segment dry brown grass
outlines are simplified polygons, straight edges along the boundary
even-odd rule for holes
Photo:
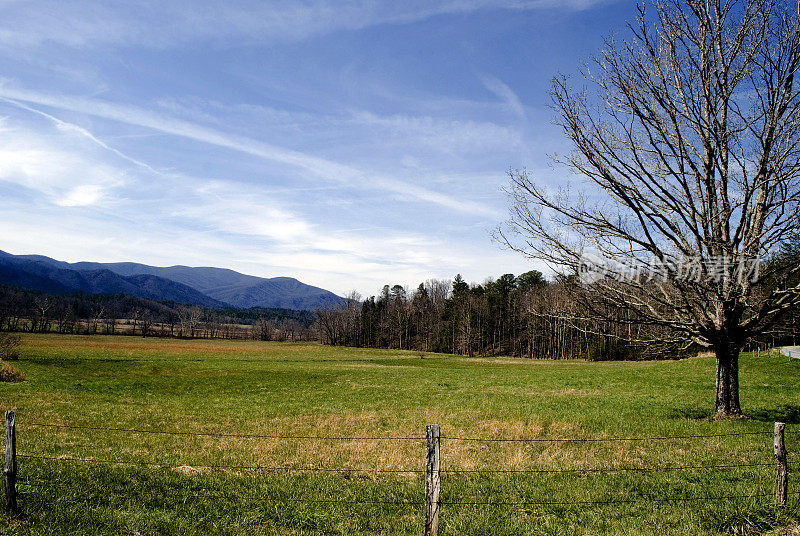
[[[800,523],[793,522],[788,526],[784,527],[774,532],[770,533],[771,536],[800,536]]]
[[[7,382],[16,383],[24,381],[26,379],[23,373],[19,370],[9,364],[5,362],[0,361],[0,382]]]
[[[173,469],[176,472],[186,475],[196,474],[201,472],[201,470],[188,465],[182,465]]]
[[[409,415],[409,420],[386,427],[377,411],[353,413],[277,417],[250,422],[248,433],[258,435],[319,437],[299,440],[272,438],[198,436],[142,435],[134,438],[135,444],[119,445],[94,443],[87,457],[108,458],[120,454],[122,459],[147,459],[152,455],[160,459],[174,459],[189,467],[196,465],[237,465],[269,467],[330,467],[364,470],[421,470],[425,449],[423,433],[414,425],[419,422],[447,422],[446,415],[439,409],[429,408],[421,415]],[[517,439],[573,436],[581,431],[574,424],[565,422],[544,423],[537,419],[523,420],[505,420],[491,417],[475,410],[468,420],[474,424],[463,427],[448,425],[442,427],[442,450],[447,469],[467,470],[498,467],[514,469],[551,468],[568,465],[577,467],[590,465],[595,454],[617,465],[624,465],[639,456],[630,445],[616,444],[610,446],[594,444],[551,443],[459,441],[456,437]],[[83,441],[75,430],[43,429],[40,437],[47,443],[80,446]],[[402,439],[330,439],[330,438],[394,437]],[[193,453],[187,460],[186,451]]]
[[[55,349],[62,350],[79,349],[83,351],[102,351],[110,353],[129,352],[150,352],[187,353],[218,354],[235,353],[252,353],[261,343],[257,341],[229,341],[198,339],[175,339],[150,337],[146,338],[137,337],[101,336],[75,337],[67,336],[51,337],[25,337],[24,342],[25,347],[35,350]],[[301,347],[292,348],[289,343],[284,350],[289,351],[295,349],[300,351]],[[274,345],[279,343],[269,343]]]

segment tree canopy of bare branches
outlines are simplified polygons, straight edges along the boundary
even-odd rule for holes
[[[738,356],[745,341],[773,324],[798,301],[798,287],[766,285],[764,281],[784,278],[798,266],[768,265],[784,273],[758,274],[758,266],[797,230],[800,193],[800,100],[795,76],[800,60],[800,33],[797,4],[775,0],[661,0],[649,11],[642,7],[625,40],[609,39],[601,55],[584,70],[586,90],[575,90],[565,76],[553,79],[552,98],[557,120],[575,151],[556,161],[579,176],[587,187],[576,195],[563,187],[555,192],[523,171],[510,171],[511,220],[501,234],[509,246],[571,274],[581,274],[593,300],[629,309],[636,322],[666,327],[686,340],[713,348],[717,357],[715,412],[718,416],[739,415]]]

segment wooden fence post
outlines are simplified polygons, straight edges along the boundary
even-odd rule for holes
[[[777,476],[776,505],[782,506],[786,504],[788,495],[788,479],[787,452],[785,447],[784,438],[785,423],[776,422],[774,428],[774,449],[776,460],[778,465]]]
[[[16,516],[19,512],[17,502],[16,481],[17,473],[16,450],[15,417],[15,411],[11,410],[6,412],[5,417],[5,457],[4,474],[5,496],[5,504],[7,513],[12,516]]]
[[[441,483],[440,474],[440,425],[426,425],[426,439],[427,447],[425,481],[425,536],[438,536],[440,501],[440,487]]]

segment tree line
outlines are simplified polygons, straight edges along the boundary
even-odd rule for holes
[[[502,355],[529,358],[608,360],[675,358],[701,351],[702,347],[662,326],[652,325],[637,317],[633,309],[604,303],[600,294],[593,292],[591,287],[579,284],[576,277],[556,277],[549,282],[536,270],[516,276],[508,274],[480,283],[468,283],[458,274],[452,281],[432,279],[420,284],[413,292],[401,285],[384,286],[379,295],[362,300],[356,292],[351,293],[344,305],[317,311],[316,331],[323,343],[334,345],[411,350],[422,352],[442,352],[470,356]],[[793,310],[782,323],[748,342],[748,349],[796,343],[800,324],[800,311]],[[773,262],[800,262],[800,250],[795,247]]]
[[[400,285],[385,285],[378,296],[372,296],[362,302],[356,294],[350,294],[346,305],[317,312],[322,341],[328,344],[451,353],[469,356],[504,355],[538,358],[600,357],[611,348],[611,335],[621,337],[620,326],[609,323],[602,327],[577,324],[562,315],[573,303],[568,281],[547,282],[539,271],[530,271],[518,276],[508,273],[480,284],[468,284],[459,274],[451,281],[432,279],[422,283],[412,292]],[[608,337],[597,336],[595,327],[608,332]]]
[[[110,296],[81,294],[55,295],[0,285],[0,331],[77,334],[109,334],[190,338],[212,338],[293,341],[310,340],[316,338],[312,326],[316,316],[311,312],[286,309],[254,308],[245,309],[231,308],[218,309],[171,302],[162,302],[126,295]]]

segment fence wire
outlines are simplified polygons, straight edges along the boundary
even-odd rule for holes
[[[543,506],[547,505],[558,506],[566,506],[578,504],[589,505],[624,504],[643,503],[653,503],[694,502],[740,499],[746,499],[770,497],[774,497],[775,493],[761,493],[757,494],[737,495],[705,496],[664,498],[611,499],[605,500],[578,500],[566,502],[562,501],[549,501],[533,500],[511,501],[440,501],[441,505],[455,506],[456,505],[468,506],[472,505],[477,506],[511,506],[536,505]],[[796,495],[800,492],[793,492],[788,495]]]
[[[21,424],[25,426],[88,430],[169,435],[205,437],[239,438],[262,439],[292,439],[315,440],[347,441],[364,440],[382,440],[393,441],[416,440],[425,440],[425,436],[410,436],[406,437],[396,436],[332,436],[310,435],[284,435],[227,433],[215,432],[199,432],[156,430],[108,427],[100,427],[80,425],[68,425],[48,423],[29,422]]]
[[[252,465],[198,464],[189,462],[179,464],[173,463],[115,460],[69,456],[48,456],[25,454],[17,454],[17,458],[45,460],[60,462],[73,462],[95,464],[126,465],[171,469],[189,468],[193,469],[234,470],[249,470],[271,472],[316,472],[424,474],[426,470],[416,469],[351,468],[343,467],[335,468],[327,467],[279,466]],[[774,466],[774,463],[765,462],[757,463],[694,465],[654,467],[617,467],[595,468],[537,469],[440,469],[439,474],[534,474],[635,472],[647,472],[697,470],[711,470],[727,468],[744,468]]]
[[[711,438],[760,435],[767,436],[766,432],[735,432],[731,433],[721,433],[701,435],[656,436],[640,437],[578,438],[479,438],[448,436],[441,436],[439,438],[454,441],[493,442],[607,442],[650,441],[680,439],[707,438]]]
[[[424,474],[425,470],[407,469],[354,468],[305,467],[248,465],[203,464],[185,463],[179,465],[153,462],[114,460],[76,457],[72,456],[46,456],[23,454],[17,454],[17,458],[48,460],[60,462],[74,462],[96,464],[111,464],[140,466],[167,469],[195,468],[222,470],[222,469],[270,471],[277,472],[281,471],[292,472],[335,472],[346,473],[353,472],[376,473],[405,473]]]
[[[618,472],[647,472],[697,470],[709,470],[727,468],[750,467],[775,466],[775,463],[765,463],[724,464],[702,465],[669,466],[659,467],[618,467],[596,468],[577,468],[555,469],[443,469],[439,472],[443,474],[472,474],[535,473],[595,473]]]
[[[18,458],[53,461],[60,463],[78,463],[148,467],[173,470],[179,469],[244,470],[272,472],[389,473],[402,474],[426,474],[422,469],[400,469],[325,467],[267,466],[247,464],[198,464],[184,463],[179,465],[157,462],[100,459],[75,456],[48,456],[32,454],[17,454]],[[144,434],[204,437],[302,440],[355,441],[425,441],[425,436],[347,436],[301,435],[178,431],[33,422],[21,423],[27,426],[74,430],[88,430]],[[651,503],[656,504],[711,501],[773,497],[774,493],[755,494],[653,498],[623,498],[599,500],[572,500],[568,501],[540,500],[442,500],[438,503],[443,506],[555,506]],[[774,466],[774,462],[758,462],[754,463],[667,466],[659,467],[649,466],[543,469],[441,469],[438,474],[453,475],[486,474],[534,474],[684,471],[709,470]],[[493,443],[498,442],[557,443],[657,441],[745,436],[768,436],[767,432],[760,431],[666,436],[556,438],[485,438],[441,435],[440,440]],[[267,500],[280,503],[337,504],[382,504],[422,506],[425,501],[368,499],[319,499],[266,495],[241,495],[218,493],[182,493],[183,497]],[[17,482],[23,487],[53,489],[47,482],[29,480]],[[103,494],[130,498],[130,494],[120,494],[103,490]],[[791,497],[800,492],[790,492]]]
[[[425,436],[339,436],[305,435],[250,434],[215,432],[198,432],[159,430],[115,427],[102,427],[82,425],[68,425],[52,423],[28,422],[23,424],[24,426],[103,431],[168,435],[207,437],[266,439],[292,439],[346,441],[363,440],[377,441],[384,440],[390,441],[425,440]],[[560,438],[486,438],[441,435],[440,440],[486,442],[605,442],[628,441],[653,441],[679,439],[712,438],[761,435],[767,436],[767,432],[739,432],[666,436],[618,437]]]

